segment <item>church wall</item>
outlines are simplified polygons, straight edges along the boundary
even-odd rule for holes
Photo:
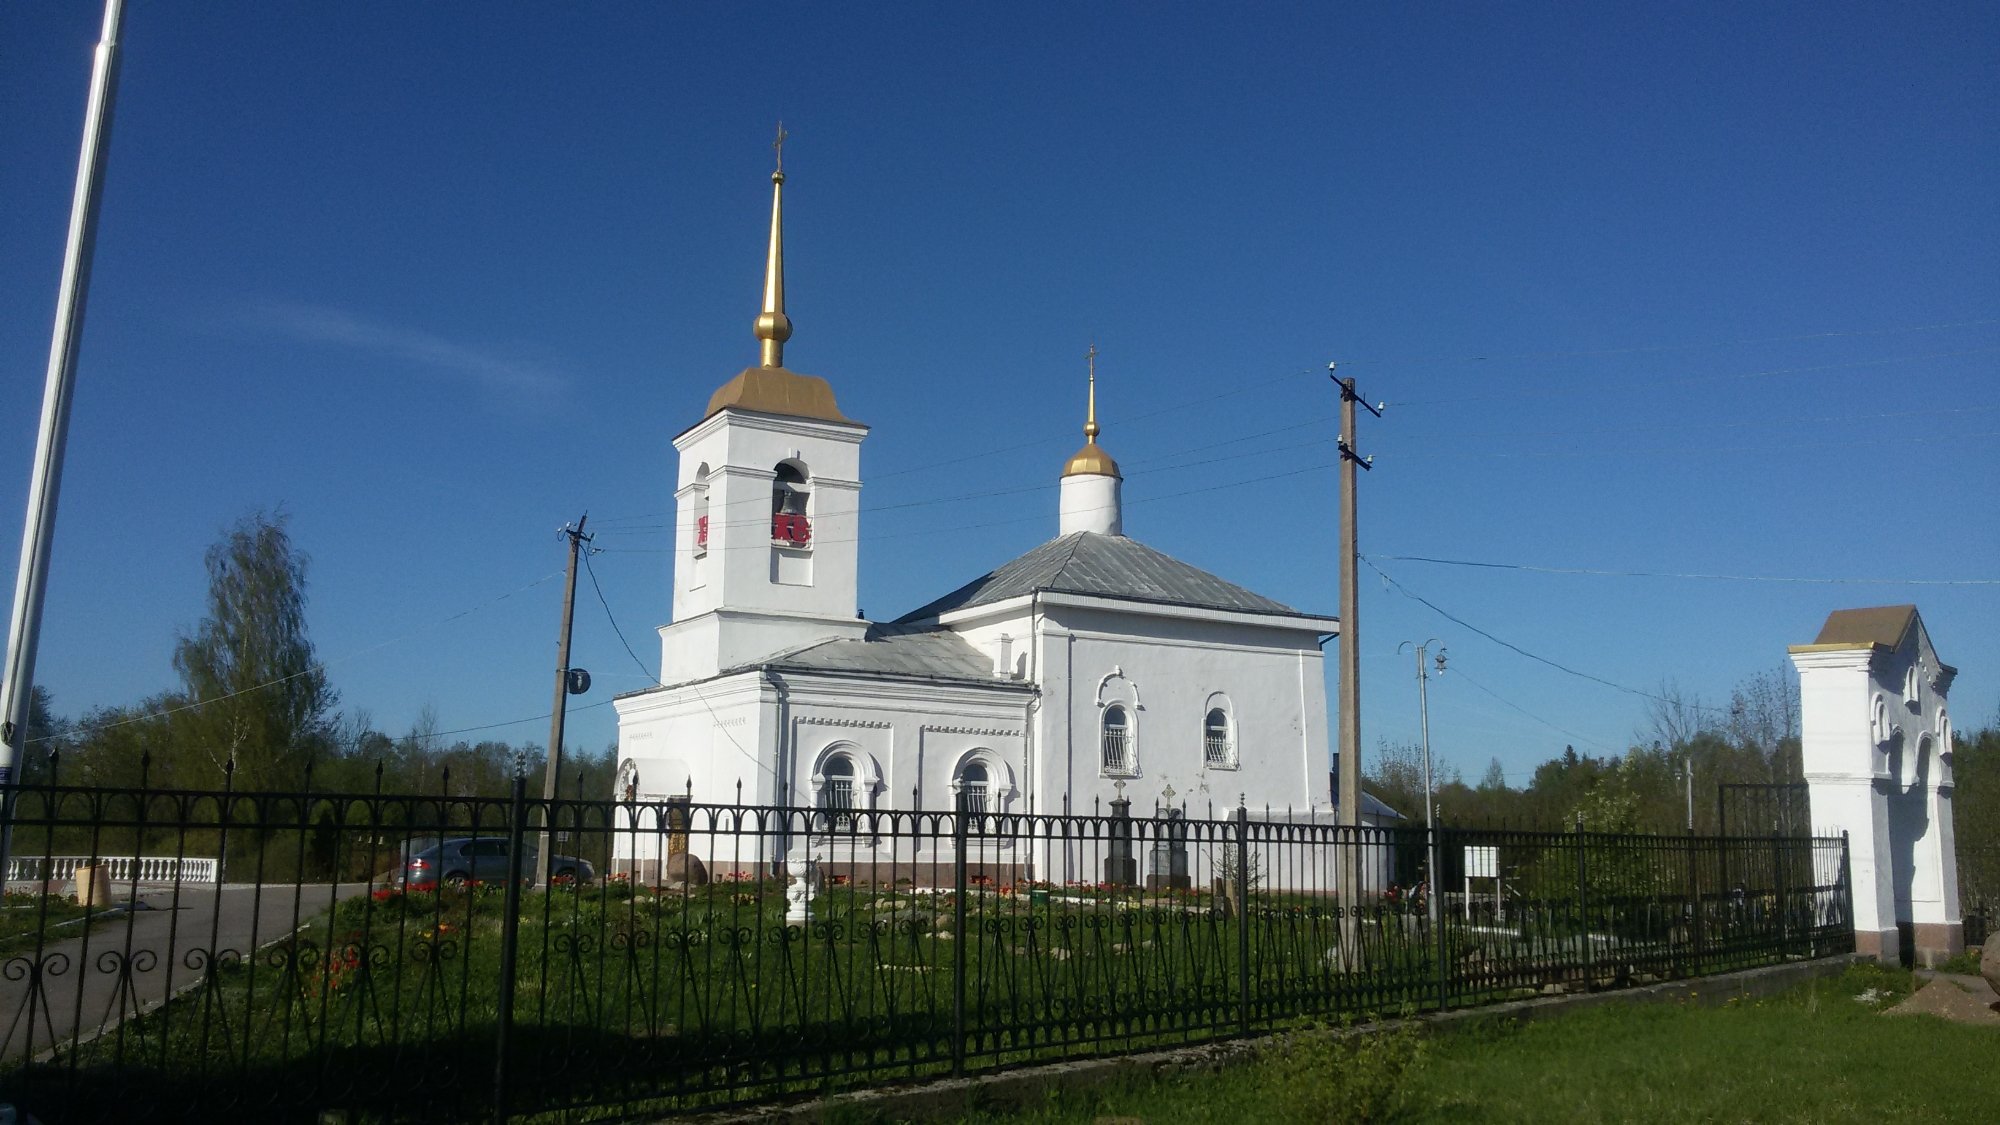
[[[866,807],[946,811],[954,808],[954,769],[977,751],[996,766],[996,786],[1005,790],[1002,811],[1023,811],[1019,780],[1024,772],[1028,708],[1033,695],[1026,685],[1009,685],[998,690],[977,685],[916,682],[790,672],[781,674],[784,730],[797,751],[792,780],[802,801],[820,792],[813,771],[828,749],[838,745],[852,748],[864,767],[871,789]]]
[[[1185,806],[1192,819],[1227,818],[1242,799],[1255,817],[1297,815],[1303,820],[1316,803],[1323,805],[1328,758],[1323,663],[1314,632],[1226,621],[1200,621],[1068,606],[1049,608],[1035,635],[1035,659],[1044,695],[1038,727],[1037,796],[1047,811],[1108,814],[1122,782],[1134,816],[1151,815],[1157,805]],[[1100,735],[1103,706],[1114,701],[1124,704],[1132,716],[1133,769],[1117,773],[1103,769]],[[1208,765],[1204,748],[1204,718],[1211,704],[1225,707],[1232,719],[1234,767]]]
[[[682,747],[726,729],[755,732],[742,746],[757,749],[758,763],[719,737],[695,772],[695,802],[734,802],[734,773],[755,774],[745,785],[745,801],[805,807],[825,805],[829,756],[839,754],[854,767],[854,810],[864,814],[953,809],[955,772],[970,760],[983,762],[992,778],[990,798],[996,811],[1022,811],[1031,688],[1015,684],[996,690],[972,684],[935,683],[771,669],[735,677],[726,700],[718,683],[700,684],[707,706],[687,690],[646,695],[641,706],[621,705],[621,756],[648,755],[634,758],[642,775],[667,768],[666,755],[655,747]],[[796,816],[766,821],[768,832],[740,837],[695,831],[687,845],[715,877],[757,877],[789,853],[812,854],[836,874],[897,871],[926,883],[938,864],[951,865],[950,840],[935,835],[939,820],[885,819],[879,835],[829,832],[819,817]],[[643,817],[617,854],[637,860],[635,873],[644,878],[656,871],[665,836],[646,833],[658,820]],[[1009,853],[984,857],[996,877],[1015,878],[1021,862]],[[678,781],[661,797],[682,792]]]
[[[777,797],[779,775],[768,766],[771,735],[762,702],[769,692],[759,673],[751,672],[704,683],[618,699],[620,780],[611,796],[620,801],[630,798],[635,806],[618,814],[620,830],[613,837],[614,868],[650,880],[665,857],[665,836],[659,831],[661,802],[691,793],[697,803],[736,804],[768,804]],[[636,773],[636,784],[626,784]]]

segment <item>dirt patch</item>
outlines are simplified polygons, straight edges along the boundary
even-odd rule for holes
[[[1886,1010],[1886,1015],[1931,1015],[1956,1022],[1979,1025],[2000,1026],[2000,1014],[1989,1006],[1991,1002],[1975,995],[1949,978],[1939,977],[1927,982],[1906,1000]]]

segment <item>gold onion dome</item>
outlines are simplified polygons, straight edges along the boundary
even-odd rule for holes
[[[786,134],[780,125],[777,142],[779,165],[772,175],[773,202],[762,309],[755,321],[754,332],[760,343],[760,365],[744,369],[712,394],[705,417],[729,407],[770,414],[856,424],[840,412],[829,383],[825,379],[790,371],[783,366],[783,346],[793,333],[793,326],[785,310],[782,240],[782,146]]]
[[[1088,413],[1084,431],[1087,440],[1085,446],[1072,456],[1065,465],[1063,476],[1100,475],[1122,478],[1115,460],[1098,445],[1096,439],[1100,431],[1095,415],[1095,390],[1094,361],[1097,351],[1093,343],[1087,354],[1089,369]]]

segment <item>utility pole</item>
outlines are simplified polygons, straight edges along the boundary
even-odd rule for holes
[[[547,888],[554,845],[551,836],[552,805],[557,796],[568,694],[580,693],[588,687],[588,673],[574,679],[569,665],[577,566],[581,548],[593,538],[584,533],[587,511],[574,526],[566,525],[557,533],[568,540],[569,552],[551,720],[551,732],[544,779],[542,812],[535,872],[535,886]]]
[[[1429,918],[1434,925],[1439,917],[1437,902],[1442,852],[1437,832],[1437,814],[1434,798],[1433,763],[1428,729],[1427,688],[1428,670],[1426,659],[1428,645],[1438,642],[1433,638],[1429,641],[1414,646],[1419,691],[1426,826],[1429,844],[1427,901]],[[1441,647],[1436,657],[1437,673],[1442,675],[1446,662],[1446,653]],[[1398,651],[1411,646],[1411,642],[1405,641]]]
[[[1339,771],[1338,824],[1348,830],[1340,866],[1338,893],[1344,909],[1340,940],[1342,969],[1360,972],[1365,963],[1358,920],[1362,875],[1360,708],[1358,630],[1357,470],[1372,469],[1372,460],[1355,452],[1356,403],[1380,417],[1381,409],[1360,399],[1353,378],[1342,379],[1335,374],[1336,363],[1328,363],[1329,374],[1341,394],[1340,473],[1341,537],[1339,551],[1340,598],[1338,647]]]
[[[1339,597],[1338,680],[1339,824],[1349,827],[1360,827],[1361,776],[1358,606],[1357,470],[1372,470],[1372,457],[1362,457],[1355,451],[1356,403],[1380,418],[1381,405],[1370,405],[1359,397],[1353,378],[1342,379],[1334,374],[1337,364],[1329,363],[1328,370],[1341,395],[1340,474],[1340,504],[1341,536],[1339,550],[1340,593]]]
[[[37,447],[33,465],[0,696],[0,883],[9,865],[16,781],[26,749],[40,627],[71,407],[74,379],[87,299],[117,79],[118,40],[122,23],[122,0],[106,0],[100,40],[95,52],[56,309]]]
[[[1690,835],[1695,831],[1694,807],[1694,767],[1692,746],[1690,748],[1685,763],[1686,793],[1686,814],[1687,830]]]

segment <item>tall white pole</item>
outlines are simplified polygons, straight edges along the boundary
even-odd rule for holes
[[[1428,729],[1426,645],[1417,645],[1416,653],[1419,684],[1427,838],[1431,842],[1430,854],[1429,893],[1426,897],[1429,917],[1434,926],[1439,916],[1437,897],[1441,889],[1439,883],[1441,852],[1437,835],[1434,800],[1434,788],[1431,749]]]
[[[1427,689],[1428,668],[1426,662],[1428,644],[1437,643],[1436,637],[1421,644],[1404,641],[1397,650],[1414,647],[1419,690],[1422,761],[1425,813],[1428,892],[1426,896],[1428,917],[1435,924],[1439,918],[1437,897],[1441,891],[1439,881],[1442,853],[1437,830],[1432,759],[1428,726]],[[1443,672],[1444,654],[1441,649],[1437,660],[1439,671]]]
[[[16,768],[25,753],[36,657],[78,351],[83,323],[112,114],[123,0],[106,0],[100,43],[96,49],[55,318],[35,462],[33,467],[7,649],[4,680],[0,680],[0,878],[4,878],[10,850]]]

